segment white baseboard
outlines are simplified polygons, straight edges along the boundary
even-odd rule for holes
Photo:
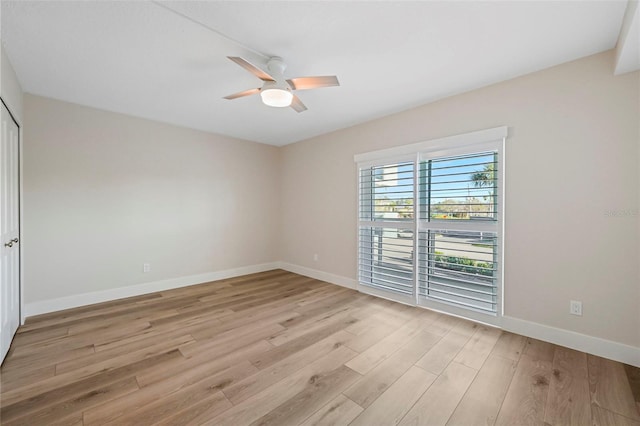
[[[24,304],[24,312],[26,317],[109,301],[161,291],[183,287],[260,272],[276,269],[280,267],[279,261],[247,266],[237,268],[175,278],[140,284],[93,292],[29,303]]]
[[[357,287],[357,280],[330,273],[293,264],[285,262],[279,262],[279,267],[284,270],[330,283],[355,290]]]
[[[502,318],[502,328],[511,332],[545,341],[605,358],[640,367],[640,348],[604,339],[550,326],[524,320],[513,317],[506,316]]]

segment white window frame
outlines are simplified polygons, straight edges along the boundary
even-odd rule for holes
[[[387,226],[414,230],[414,289],[413,296],[396,295],[361,284],[358,272],[357,289],[361,292],[415,306],[419,306],[478,321],[497,326],[500,325],[504,310],[504,232],[505,194],[504,188],[505,176],[505,160],[504,151],[509,129],[505,126],[494,128],[376,151],[354,155],[354,160],[357,164],[358,182],[357,236],[358,256],[357,266],[359,271],[360,228],[366,226]],[[459,307],[448,303],[426,299],[419,296],[418,287],[418,271],[419,267],[418,244],[420,232],[430,229],[444,229],[451,229],[495,232],[497,237],[497,250],[498,272],[496,276],[497,297],[496,304],[496,315]],[[472,222],[437,220],[427,221],[419,215],[419,162],[431,159],[475,153],[494,150],[497,154],[497,216],[495,221],[476,221]],[[361,221],[360,200],[360,178],[362,169],[409,161],[414,161],[414,218],[412,223],[389,223],[382,221]]]

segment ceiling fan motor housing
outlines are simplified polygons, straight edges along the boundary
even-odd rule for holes
[[[286,69],[286,65],[281,57],[274,56],[270,58],[267,63],[268,70],[270,71],[272,76],[277,80],[284,80],[284,72]]]

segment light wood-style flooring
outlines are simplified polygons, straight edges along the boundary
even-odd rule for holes
[[[329,425],[375,426],[380,425],[640,425],[640,375],[637,368],[419,308],[405,306],[280,270],[267,272],[33,317],[19,331],[1,371],[1,425]]]

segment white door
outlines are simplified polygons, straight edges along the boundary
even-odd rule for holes
[[[1,114],[0,153],[0,247],[1,251],[0,272],[0,318],[1,322],[0,337],[0,363],[4,360],[20,321],[20,271],[19,228],[19,129],[3,102]]]

